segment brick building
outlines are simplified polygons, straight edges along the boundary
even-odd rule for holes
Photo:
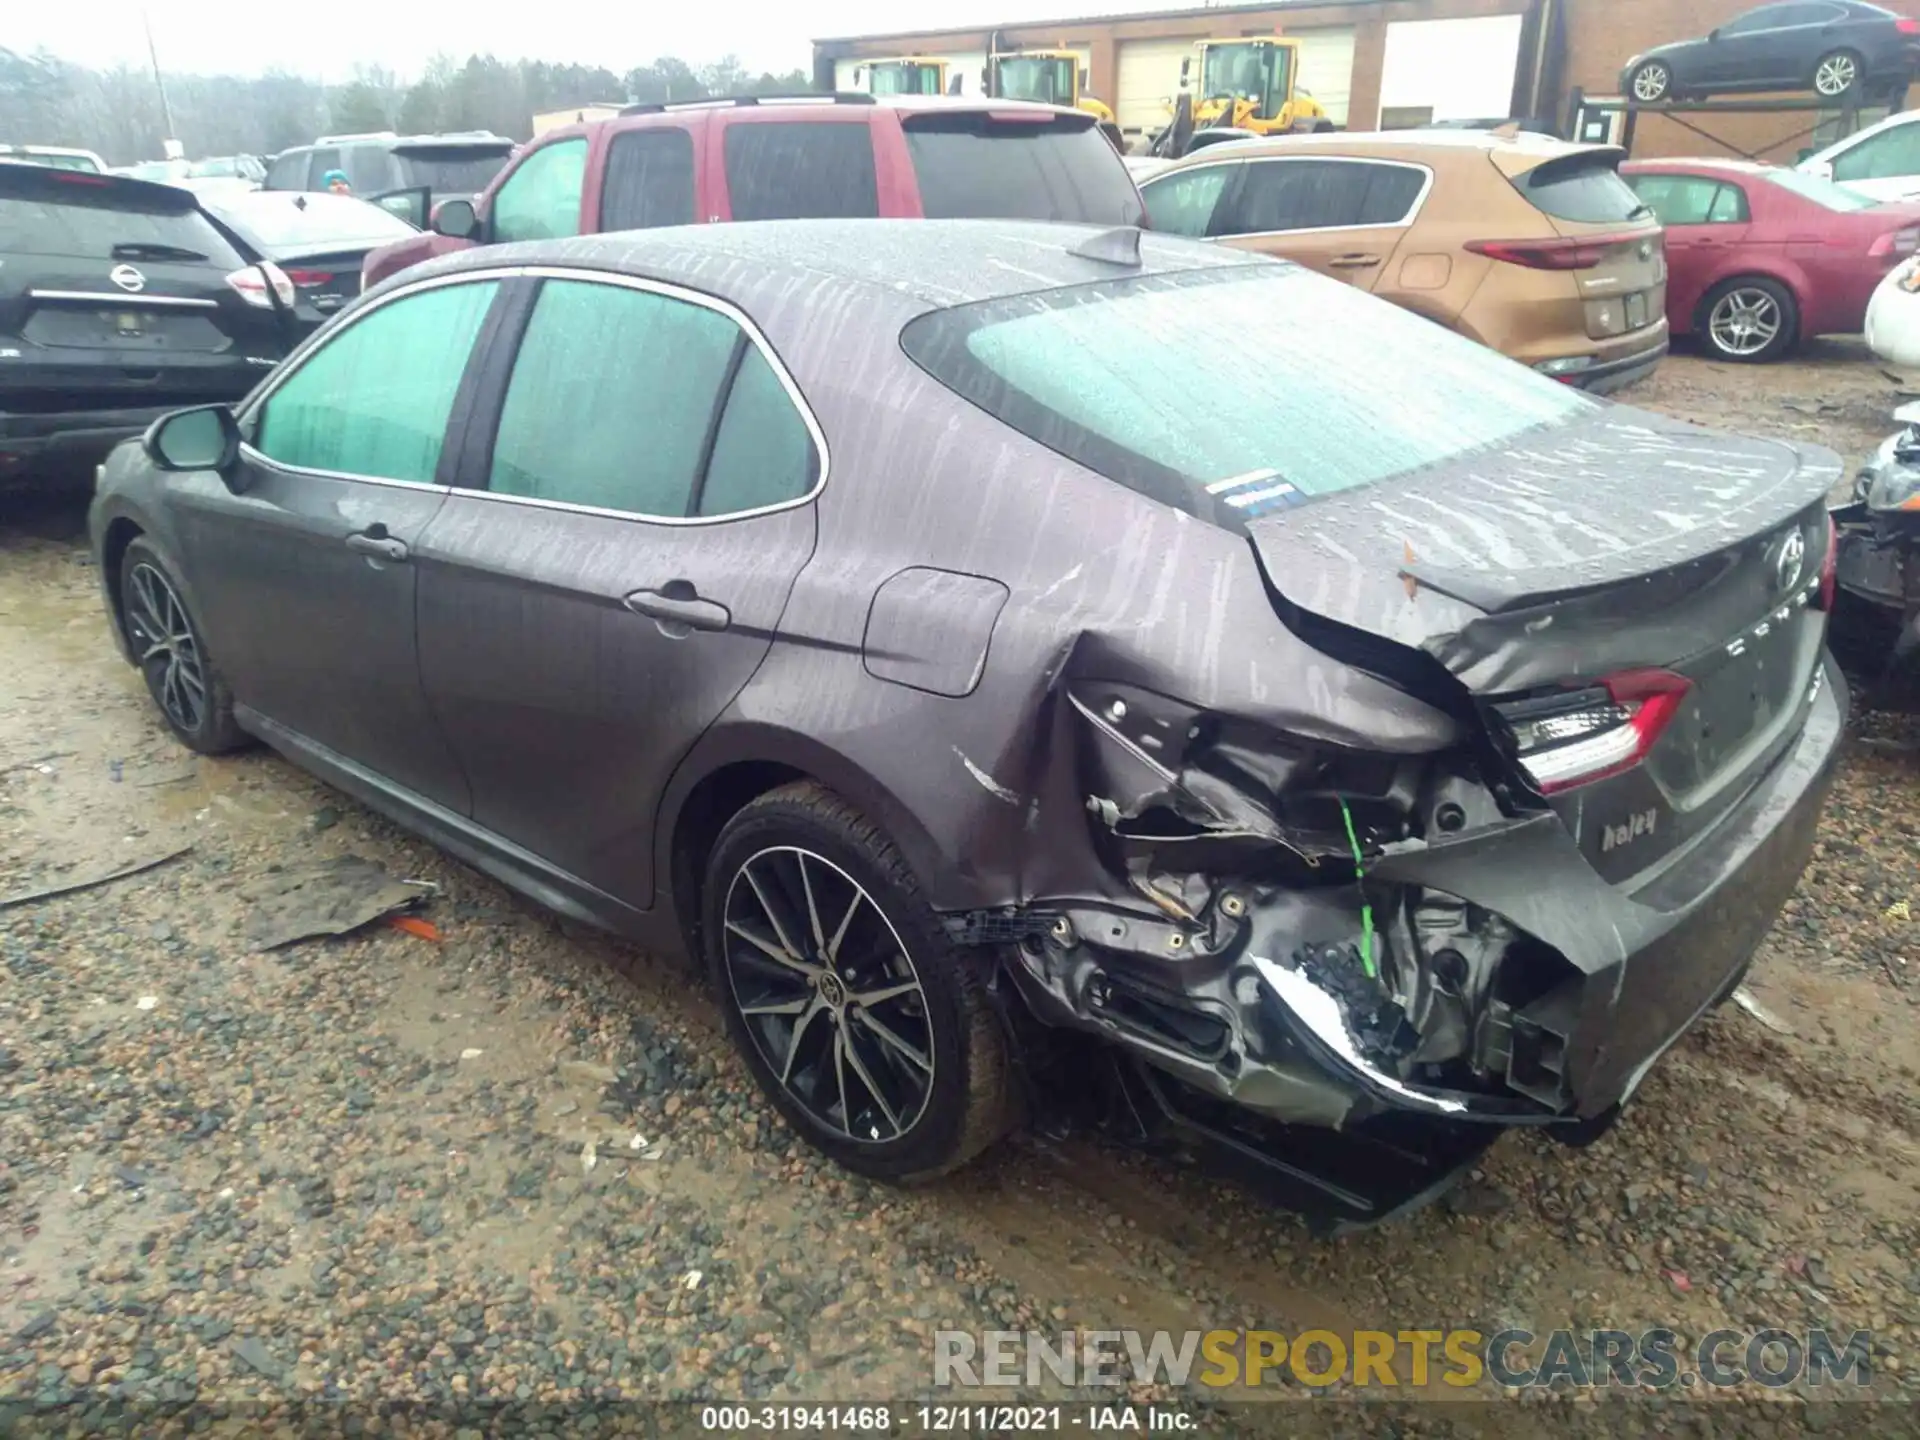
[[[1301,42],[1300,83],[1343,125],[1352,129],[1395,128],[1433,121],[1521,116],[1566,123],[1569,95],[1617,96],[1620,69],[1631,55],[1669,41],[1701,36],[1759,0],[1282,0],[1278,3],[1235,5],[816,40],[815,82],[823,88],[852,88],[852,69],[863,59],[907,55],[943,57],[955,63],[967,92],[977,91],[988,51],[1028,48],[1077,49],[1089,74],[1089,92],[1110,104],[1131,142],[1164,125],[1178,84],[1180,62],[1196,40],[1282,33]],[[1688,116],[1719,145],[1661,114],[1639,116],[1633,149],[1641,156],[1746,152],[1786,161],[1830,136],[1839,117],[1799,113]]]

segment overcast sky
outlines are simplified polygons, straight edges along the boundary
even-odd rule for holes
[[[753,70],[810,69],[813,38],[1167,8],[1169,0],[913,0],[731,0],[631,0],[610,4],[566,0],[538,6],[494,0],[329,0],[317,6],[247,5],[209,0],[37,0],[12,0],[0,43],[24,51],[44,46],[62,57],[93,65],[146,62],[142,10],[150,14],[162,68],[203,73],[256,73],[276,67],[330,80],[345,78],[355,63],[377,63],[412,77],[435,52],[602,64],[618,74],[663,55],[676,55],[696,67],[732,52]]]

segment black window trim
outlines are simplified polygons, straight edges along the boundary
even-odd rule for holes
[[[492,491],[488,484],[493,449],[510,379],[535,301],[529,298],[510,351],[496,344],[496,359],[502,379],[498,386],[490,386],[470,417],[463,444],[476,458],[487,457],[484,471],[462,466],[473,484],[460,486],[461,493],[496,502],[602,517],[636,524],[684,527],[720,525],[768,515],[810,504],[822,493],[830,474],[830,456],[825,434],[812,408],[771,342],[745,312],[723,298],[663,281],[602,270],[554,265],[517,265],[460,273],[459,278],[518,278],[544,281],[549,279],[619,286],[687,303],[716,312],[734,323],[743,338],[757,348],[801,417],[814,448],[813,484],[804,494],[772,505],[718,515],[658,516],[631,511]],[[704,486],[719,414],[725,403],[716,403],[690,502],[694,506]],[[718,395],[728,400],[746,350],[737,341]]]
[[[277,367],[236,413],[242,458],[251,463],[293,476],[308,476],[399,488],[416,492],[424,490],[452,493],[451,480],[471,417],[470,408],[480,372],[487,362],[486,341],[503,308],[513,298],[512,272],[501,268],[481,271],[465,271],[418,280],[373,299],[342,319],[342,323],[315,332]],[[433,481],[426,483],[288,464],[263,453],[252,444],[260,412],[275,392],[303,369],[313,355],[392,302],[445,286],[496,281],[499,286],[479,327],[454,394]]]
[[[1151,215],[1150,187],[1194,172],[1226,165],[1246,167],[1240,174],[1230,176],[1215,204],[1216,219],[1221,205],[1236,199],[1247,174],[1254,165],[1310,162],[1383,166],[1417,171],[1423,176],[1422,185],[1405,214],[1396,221],[1349,225],[1316,225],[1277,230],[1243,231],[1216,231],[1210,223],[1206,239],[1239,239],[1312,234],[1324,231],[1368,231],[1406,228],[1417,220],[1434,185],[1434,171],[1428,166],[1410,161],[1380,157],[1309,154],[1228,157],[1167,171],[1147,178],[1139,187]]]

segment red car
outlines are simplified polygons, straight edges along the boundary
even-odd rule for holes
[[[1878,283],[1897,263],[1920,250],[1920,203],[1881,204],[1830,182],[1789,168],[1724,160],[1661,159],[1625,163],[1619,171],[1664,226],[1669,270],[1667,304],[1671,334],[1696,336],[1707,353],[1717,358],[1754,363],[1779,358],[1809,335],[1861,332],[1867,305]]]
[[[795,97],[745,97],[671,105],[635,104],[613,118],[551,130],[520,149],[477,200],[449,200],[435,209],[430,232],[369,252],[363,265],[363,289],[423,260],[468,246],[700,222],[806,218],[969,218],[1050,220],[1111,226],[1138,225],[1144,217],[1140,196],[1118,155],[1085,111],[1005,100],[975,101],[935,96],[822,95]]]

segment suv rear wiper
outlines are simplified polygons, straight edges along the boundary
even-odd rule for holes
[[[110,252],[110,259],[144,259],[157,261],[174,260],[193,262],[210,260],[210,255],[191,249],[157,242],[124,242],[113,245]]]

